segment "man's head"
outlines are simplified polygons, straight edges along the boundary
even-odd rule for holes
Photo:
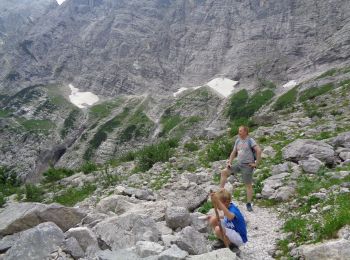
[[[227,191],[228,190],[222,189],[217,192],[216,193],[217,196],[220,201],[227,207],[228,207],[231,202],[231,194]]]
[[[247,126],[242,125],[242,126],[239,127],[238,132],[239,137],[243,138],[243,139],[247,137],[249,133],[249,130]]]

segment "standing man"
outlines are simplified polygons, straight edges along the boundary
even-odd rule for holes
[[[221,174],[220,187],[224,188],[227,179],[230,174],[241,173],[243,182],[245,184],[247,193],[247,202],[246,206],[248,211],[253,211],[251,202],[253,197],[253,189],[252,185],[253,179],[253,171],[258,165],[261,159],[261,149],[257,144],[254,139],[249,136],[249,131],[248,127],[244,126],[240,126],[238,132],[238,137],[235,142],[233,149],[227,162],[226,169],[222,170]],[[233,166],[232,164],[233,160],[237,157],[237,161]]]

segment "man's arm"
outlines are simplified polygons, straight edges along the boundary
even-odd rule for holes
[[[235,148],[231,153],[227,163],[227,166],[231,167],[233,161],[236,157],[237,156],[237,152]]]
[[[259,164],[261,160],[261,155],[262,151],[260,147],[257,145],[256,145],[252,148],[255,150],[256,154],[256,159],[255,163],[248,164],[252,167],[255,168],[259,165]]]
[[[216,205],[218,209],[222,210],[225,216],[230,220],[231,220],[236,216],[233,213],[228,210],[224,204],[220,201],[216,195],[215,194],[212,198],[213,203]]]

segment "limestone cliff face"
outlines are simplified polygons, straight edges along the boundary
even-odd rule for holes
[[[267,78],[279,82],[297,78],[329,67],[348,63],[350,52],[350,2],[343,0],[328,1],[308,0],[250,0],[246,1],[236,0],[150,0],[146,1],[128,0],[67,0],[64,4],[52,6],[51,11],[41,16],[24,34],[18,35],[18,43],[14,44],[10,58],[4,55],[0,56],[0,62],[3,68],[0,72],[0,88],[4,91],[13,91],[32,84],[53,80],[66,83],[71,82],[84,89],[90,89],[100,94],[116,95],[122,93],[169,92],[181,86],[195,86],[206,82],[215,75],[221,74],[250,83],[258,78]]]

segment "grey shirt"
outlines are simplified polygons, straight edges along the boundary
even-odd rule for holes
[[[257,145],[256,141],[252,138],[248,136],[247,137],[246,139],[241,139],[239,136],[236,140],[234,145],[233,150],[237,152],[237,159],[239,164],[246,164],[253,163],[255,162],[254,158],[253,151],[252,152],[253,147]],[[250,142],[249,140],[250,138]]]

